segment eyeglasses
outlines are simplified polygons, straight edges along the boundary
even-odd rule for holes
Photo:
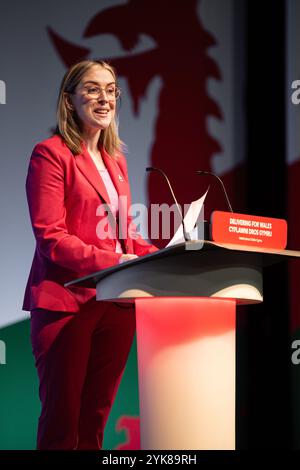
[[[96,86],[88,86],[84,87],[85,93],[89,98],[94,99],[99,99],[101,95],[102,91],[103,93],[104,91],[108,101],[114,101],[118,99],[120,97],[121,91],[119,87],[115,85],[110,85],[104,88]]]

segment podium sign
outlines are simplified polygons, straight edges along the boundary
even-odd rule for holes
[[[285,249],[287,244],[287,223],[284,219],[256,216],[252,215],[218,211],[212,213],[212,240],[217,243],[223,243],[256,246],[262,248]]]

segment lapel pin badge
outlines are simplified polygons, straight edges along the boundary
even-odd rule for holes
[[[118,177],[121,182],[125,181],[124,180],[123,178],[119,173]]]

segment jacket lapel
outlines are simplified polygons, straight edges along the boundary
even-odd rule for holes
[[[84,145],[83,146],[82,153],[75,156],[75,161],[77,166],[82,173],[98,193],[105,202],[109,204],[110,202],[108,194],[105,186],[96,166],[95,165],[91,157],[86,149]]]
[[[102,148],[101,149],[101,154],[104,161],[106,167],[109,173],[113,183],[119,196],[123,195],[127,195],[127,184],[124,177],[123,176],[119,166],[116,160],[110,157],[108,153]]]
[[[108,153],[101,147],[101,154],[107,169],[115,186],[117,192],[119,196],[125,196],[119,200],[119,221],[118,225],[119,229],[119,235],[121,239],[128,239],[128,212],[130,201],[129,187],[116,160],[110,157]],[[83,146],[83,152],[75,157],[75,161],[78,168],[94,188],[103,200],[108,204],[110,204],[110,200],[102,179],[92,159],[84,145]],[[128,252],[127,247],[123,251]]]

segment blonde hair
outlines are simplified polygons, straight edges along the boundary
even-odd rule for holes
[[[83,141],[79,118],[76,113],[67,105],[68,95],[73,93],[87,71],[95,65],[99,65],[109,71],[116,82],[116,73],[112,66],[103,61],[97,60],[84,60],[73,65],[66,73],[61,84],[57,104],[57,127],[55,132],[61,136],[69,148],[75,155],[81,153]],[[124,144],[120,139],[118,133],[118,127],[115,115],[108,128],[101,131],[99,143],[108,153],[112,157],[116,158],[116,153],[124,148]]]

